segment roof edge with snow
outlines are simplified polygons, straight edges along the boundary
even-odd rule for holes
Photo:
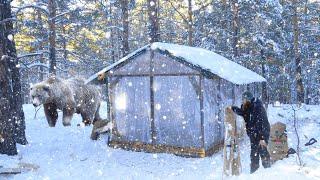
[[[106,67],[97,73],[93,75],[87,79],[86,84],[96,79],[99,75],[104,73],[110,70],[142,53],[149,48],[153,50],[159,50],[179,59],[186,62],[188,64],[190,64],[191,68],[196,68],[199,72],[199,68],[204,71],[220,77],[228,81],[239,85],[248,84],[256,82],[265,82],[266,79],[254,72],[220,55],[208,50],[202,48],[192,47],[181,45],[172,44],[166,43],[156,42],[142,47],[122,58],[118,61]]]

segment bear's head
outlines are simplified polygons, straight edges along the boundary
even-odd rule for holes
[[[34,107],[36,107],[46,103],[50,96],[50,85],[42,82],[34,85],[30,88],[30,96],[32,99],[32,103]]]
[[[48,103],[49,99],[50,99],[51,89],[50,87],[55,83],[62,81],[54,76],[51,77],[50,77],[46,80],[31,86],[30,91],[30,97],[32,98],[32,102],[35,107]]]

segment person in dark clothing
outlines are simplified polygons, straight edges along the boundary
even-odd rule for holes
[[[246,132],[250,139],[251,147],[251,152],[250,156],[251,160],[250,168],[251,168],[250,172],[253,173],[259,168],[259,160],[261,156],[263,168],[268,168],[271,166],[270,161],[270,155],[267,149],[267,146],[270,134],[270,124],[269,124],[266,111],[262,103],[259,99],[253,97],[253,95],[249,91],[245,91],[242,96],[243,103],[240,108],[236,107],[237,106],[232,106],[232,110],[237,114],[243,117],[246,125]]]

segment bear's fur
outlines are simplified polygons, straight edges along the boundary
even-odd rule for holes
[[[100,120],[99,111],[101,100],[101,95],[100,90],[97,86],[89,85],[85,84],[84,80],[77,78],[73,78],[65,80],[55,77],[51,77],[46,80],[36,84],[31,87],[30,92],[30,97],[31,95],[33,105],[36,107],[42,104],[44,105],[44,110],[48,123],[50,127],[54,127],[56,123],[58,116],[57,109],[62,110],[63,114],[63,126],[69,126],[73,115],[75,113],[81,114],[83,122],[89,126],[92,121]]]

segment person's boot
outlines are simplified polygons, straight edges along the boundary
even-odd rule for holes
[[[270,158],[265,158],[267,159],[262,159],[262,164],[264,168],[270,168],[271,166]]]
[[[250,172],[251,174],[255,172],[259,167],[259,164],[253,163],[251,163],[250,166]]]

